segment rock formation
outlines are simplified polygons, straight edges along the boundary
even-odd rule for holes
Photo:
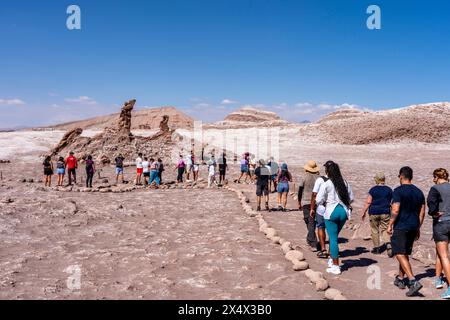
[[[235,128],[250,127],[267,127],[284,126],[289,123],[280,118],[276,113],[254,108],[248,107],[244,107],[229,114],[223,121],[215,123],[208,126],[215,127]]]
[[[82,134],[83,130],[79,128],[77,128],[67,132],[59,143],[52,151],[52,156],[53,156],[59,153],[67,147],[74,143],[78,138]]]
[[[327,115],[318,122],[318,128],[326,134],[325,139],[332,143],[347,144],[355,144],[359,145],[364,144],[394,142],[396,141],[434,143],[448,143],[450,140],[450,103],[445,102],[420,105],[416,105],[399,109],[374,112],[364,112],[356,110],[343,110]]]
[[[160,131],[150,137],[135,136],[131,133],[133,109],[137,100],[130,100],[123,105],[121,112],[111,126],[106,127],[103,132],[91,138],[81,136],[83,131],[79,128],[68,132],[57,146],[52,151],[52,155],[64,155],[71,151],[75,152],[77,157],[84,158],[91,154],[97,162],[107,164],[113,161],[116,156],[120,153],[128,160],[132,160],[140,152],[156,157],[160,157],[167,160],[173,156],[173,150],[176,146],[176,143],[183,140],[181,136],[175,134],[174,130],[170,129],[168,124],[170,119],[168,115],[162,116],[159,127]]]

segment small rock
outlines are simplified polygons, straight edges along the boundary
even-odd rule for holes
[[[304,255],[302,252],[295,250],[290,250],[285,254],[285,258],[290,261],[294,262],[295,261],[303,261],[304,259]]]
[[[333,300],[337,297],[342,295],[342,294],[339,290],[332,288],[330,288],[325,291],[325,298],[328,300]]]
[[[296,261],[293,265],[293,270],[295,271],[299,271],[308,270],[309,266],[309,264],[305,261]]]
[[[318,291],[324,291],[328,289],[329,287],[328,281],[324,279],[319,279],[315,284],[317,292]]]

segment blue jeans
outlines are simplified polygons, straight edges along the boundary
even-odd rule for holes
[[[151,171],[150,174],[150,179],[149,183],[150,185],[155,181],[158,186],[160,185],[159,172],[157,171]]]
[[[325,219],[326,230],[328,234],[330,242],[330,251],[332,259],[338,259],[339,255],[338,236],[342,229],[348,219],[347,213],[342,205],[338,205],[334,210],[329,220]]]

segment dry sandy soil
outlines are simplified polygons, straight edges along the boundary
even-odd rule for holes
[[[276,299],[323,299],[323,294],[317,292],[302,272],[296,273],[281,251],[259,232],[257,222],[245,215],[235,194],[221,189],[205,189],[135,190],[125,193],[93,193],[63,192],[44,188],[39,181],[42,170],[38,156],[48,150],[58,142],[64,132],[21,132],[17,133],[0,133],[0,160],[11,160],[11,164],[0,164],[3,179],[0,183],[0,298],[7,299]],[[356,197],[355,213],[349,226],[360,224],[360,212],[375,171],[384,170],[389,184],[396,187],[398,170],[403,164],[415,168],[417,184],[426,194],[432,184],[431,173],[437,167],[450,167],[450,154],[448,145],[406,144],[347,146],[312,143],[296,136],[297,129],[293,128],[280,133],[280,159],[288,163],[296,178],[301,172],[303,163],[312,158],[321,164],[330,159],[337,161],[354,189]],[[371,241],[352,239],[353,231],[347,228],[342,235],[344,273],[339,277],[326,276],[332,287],[340,290],[350,299],[404,299],[406,295],[390,285],[396,269],[395,261],[384,256],[370,255]],[[289,213],[264,213],[265,217],[284,238],[303,248],[305,247],[305,229],[301,214],[297,210]],[[436,299],[440,293],[432,288],[433,265],[413,260],[413,266],[425,285],[421,299]],[[70,290],[67,286],[67,268],[76,265],[81,267],[81,290]],[[379,266],[381,271],[381,289],[370,290],[366,284],[368,266]],[[427,218],[418,248],[423,252],[433,252],[430,219]],[[308,263],[317,270],[324,272],[326,262],[317,260],[312,253],[304,249]],[[254,205],[254,185],[235,185],[248,195]],[[112,181],[113,167],[104,167],[101,175]],[[211,130],[204,138],[212,143],[218,132]],[[242,137],[246,140],[254,131],[248,129]],[[290,198],[289,208],[296,209],[296,202]],[[171,169],[165,181],[173,179],[174,173]],[[33,179],[33,183],[18,182],[24,178]],[[238,168],[233,164],[231,175],[235,176]],[[129,167],[126,171],[129,179],[133,170]],[[202,167],[201,176],[206,177],[206,168]],[[97,176],[93,184],[101,184]]]

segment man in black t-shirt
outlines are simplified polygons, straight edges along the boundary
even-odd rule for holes
[[[224,151],[222,155],[218,160],[219,168],[219,183],[220,185],[224,183],[226,178],[227,165],[227,161],[226,154]]]
[[[399,274],[395,279],[394,284],[401,289],[405,289],[407,285],[410,290],[405,294],[409,297],[417,295],[419,291],[423,286],[414,276],[409,259],[412,252],[414,242],[419,239],[421,226],[424,220],[425,212],[425,197],[422,191],[412,184],[413,174],[413,170],[409,167],[404,167],[400,170],[399,177],[401,186],[394,190],[393,197],[392,214],[387,232],[391,235],[392,254],[396,256],[399,263]]]
[[[257,206],[257,211],[261,211],[261,199],[263,195],[265,198],[265,206],[266,210],[269,210],[269,188],[270,170],[265,164],[265,160],[260,160],[258,164],[258,166],[255,171],[255,176],[257,177],[256,184],[256,191],[258,207]]]

